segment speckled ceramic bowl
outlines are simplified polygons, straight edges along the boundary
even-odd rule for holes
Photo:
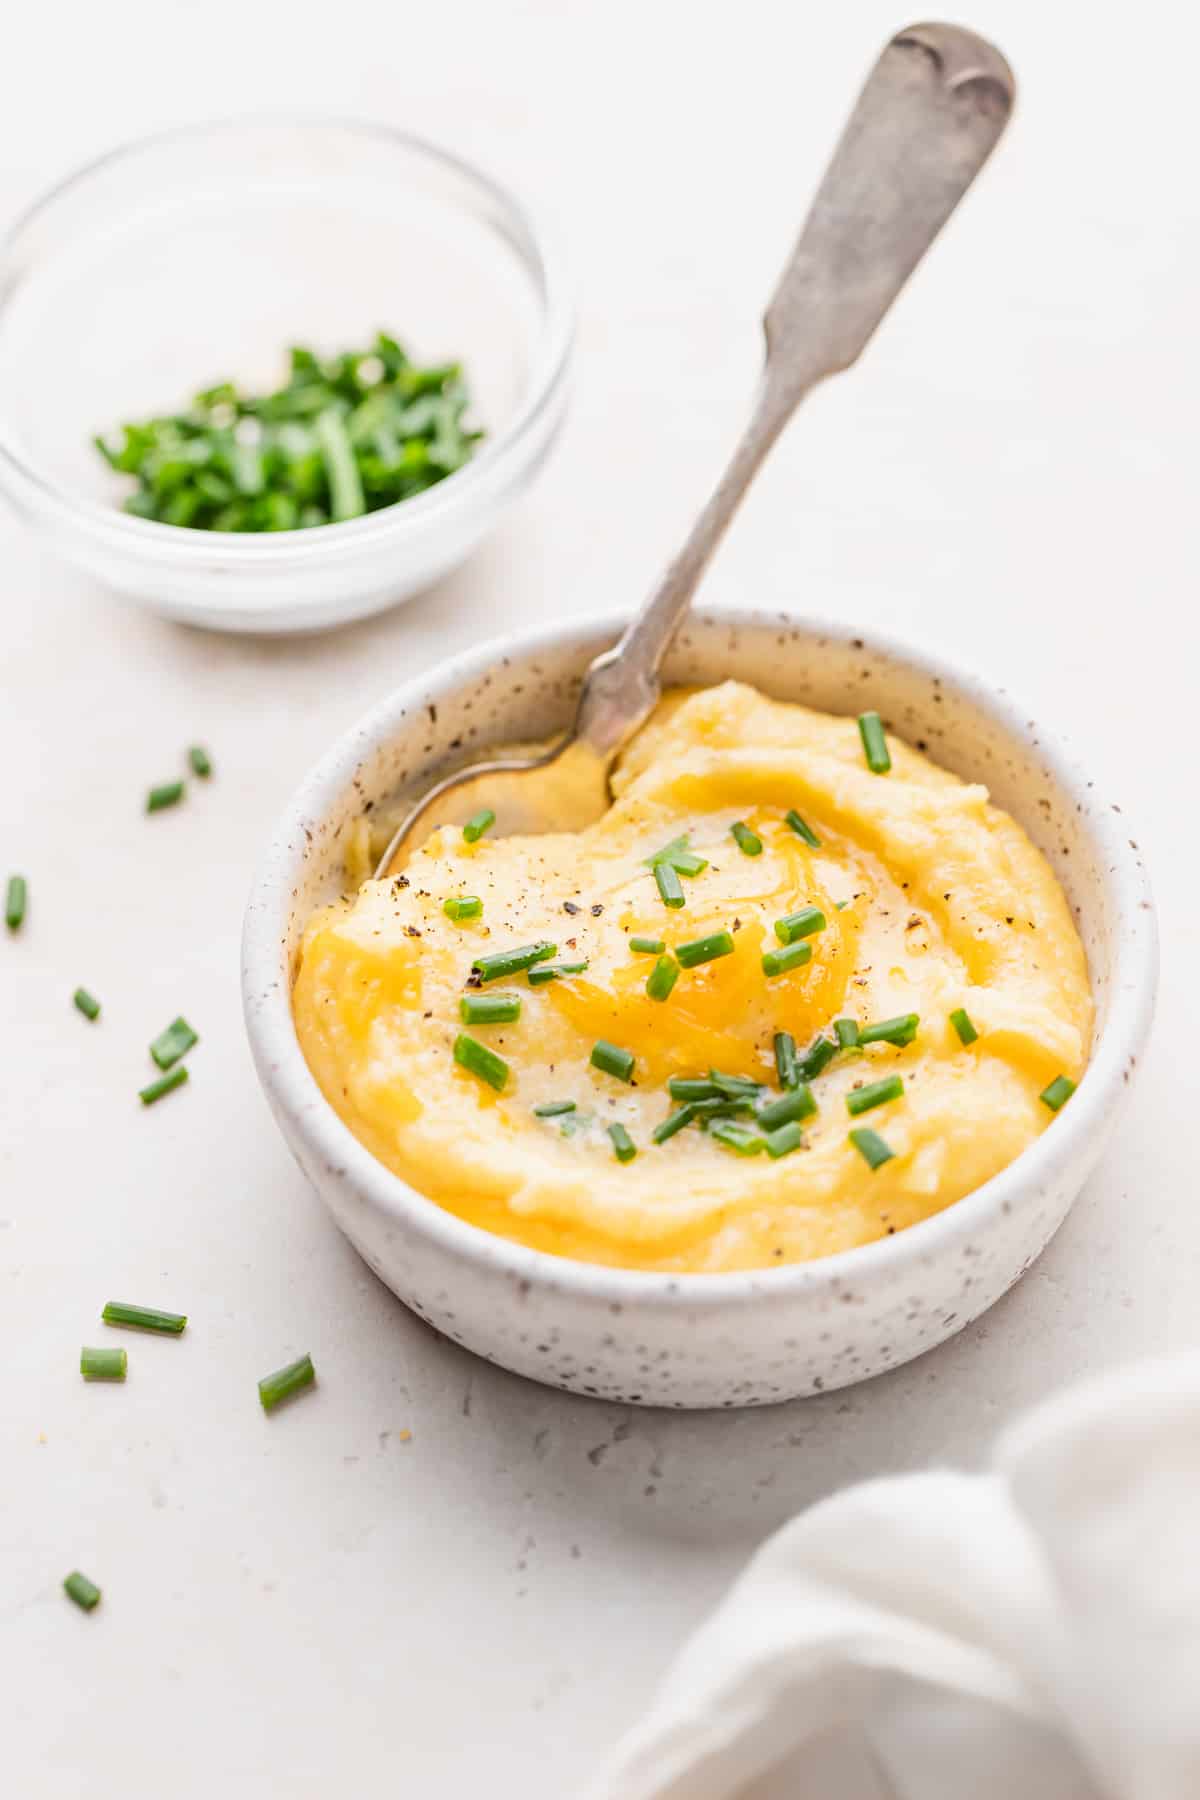
[[[491,743],[549,735],[570,722],[582,670],[617,635],[614,620],[544,630],[470,652],[401,689],[336,744],[303,783],[274,835],[251,896],[244,937],[244,999],[256,1066],[277,1119],[301,1166],[368,1263],[405,1303],[454,1340],[524,1376],[609,1400],[678,1407],[749,1406],[845,1385],[902,1363],[952,1335],[990,1306],[1031,1264],[1059,1225],[1109,1140],[1151,1020],[1157,968],[1155,924],[1147,881],[1123,816],[1008,697],[902,646],[833,626],[764,613],[704,613],[685,626],[664,671],[668,682],[710,684],[734,676],[780,698],[840,713],[877,708],[891,728],[961,776],[984,782],[1048,855],[1070,898],[1087,953],[1098,1014],[1092,1060],[1076,1094],[1048,1131],[1004,1172],[943,1213],[890,1238],[807,1265],[719,1275],[628,1272],[555,1258],[493,1236],[445,1212],[376,1162],[325,1102],[301,1055],[291,1016],[290,990],[299,935],[314,908],[338,892],[347,830],[367,806],[420,790],[448,765]]]

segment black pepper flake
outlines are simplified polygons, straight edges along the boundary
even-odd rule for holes
[[[1006,922],[1008,925],[1012,925],[1014,921],[1013,915],[1006,915]]]
[[[411,924],[404,926],[405,934],[412,938],[418,938],[422,935],[419,929]]]
[[[735,918],[732,923],[732,931],[735,932],[740,931],[742,923],[740,918]]]
[[[478,973],[472,972],[468,977],[465,984],[467,988],[479,989],[482,985],[482,978]]]
[[[406,889],[410,886],[409,879],[402,874],[395,878],[393,885],[395,891]]]
[[[602,904],[597,903],[590,906],[590,911],[593,917],[598,917],[602,914],[604,909]]]
[[[432,1019],[433,1015],[432,1011],[428,1011],[423,1014],[423,1019],[426,1020]]]
[[[579,906],[570,901],[563,901],[563,910],[570,915],[576,915],[581,910]]]
[[[577,938],[573,937],[565,941],[567,948],[575,949],[577,946]]]

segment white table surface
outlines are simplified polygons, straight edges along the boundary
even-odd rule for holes
[[[675,1647],[769,1530],[820,1495],[873,1472],[980,1458],[996,1427],[1051,1386],[1138,1355],[1196,1343],[1200,1276],[1194,1113],[1197,929],[1195,505],[1196,373],[1195,23],[1161,0],[1131,11],[981,0],[971,19],[1009,52],[1023,89],[1009,140],[857,371],[815,397],[773,459],[708,582],[711,596],[836,612],[897,630],[993,674],[1081,744],[1146,846],[1162,913],[1165,980],[1153,1047],[1118,1142],[1056,1241],[1014,1293],[944,1349],[863,1388],[743,1415],[669,1416],[590,1403],[515,1380],[434,1336],[367,1273],[305,1186],[267,1115],[242,1038],[237,973],[240,912],[262,839],[304,768],[390,683],[506,625],[638,599],[719,465],[753,379],[757,315],[861,74],[902,15],[875,0],[823,9],[747,0],[731,10],[667,0],[270,4],[70,3],[25,10],[0,117],[3,212],[112,140],[174,121],[274,103],[375,113],[455,140],[557,215],[578,279],[583,315],[573,413],[553,466],[498,538],[439,590],[374,622],[309,641],[220,640],[123,609],[6,520],[0,526],[5,622],[0,740],[0,865],[29,873],[31,916],[18,940],[0,942],[0,1712],[6,1791],[27,1800],[160,1792],[199,1796],[506,1795],[563,1800],[640,1708]],[[132,1339],[125,1387],[84,1387],[75,1362],[109,1296],[177,1306],[192,1316],[183,1341]],[[146,1114],[136,1104],[148,1038],[179,1010],[201,1029],[189,1088]],[[212,745],[217,778],[175,813],[146,821],[140,796],[196,737]],[[270,1421],[258,1410],[256,1377],[311,1348],[320,1389]],[[76,1565],[104,1586],[103,1606],[85,1619],[58,1587]],[[69,1006],[79,981],[104,998],[95,1029]]]

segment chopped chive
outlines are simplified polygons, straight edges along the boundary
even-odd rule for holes
[[[313,425],[313,431],[325,470],[330,496],[330,513],[333,521],[342,521],[361,516],[367,509],[360,472],[346,426],[340,412],[333,406],[318,413]]]
[[[183,1017],[177,1017],[150,1045],[150,1054],[157,1065],[164,1070],[169,1069],[183,1057],[199,1041],[198,1036]]]
[[[712,1125],[710,1135],[724,1146],[740,1156],[759,1154],[766,1146],[766,1141],[762,1135],[731,1122],[722,1120]]]
[[[25,877],[15,874],[8,878],[6,893],[5,918],[8,929],[14,932],[20,928],[26,915],[28,898],[28,885]]]
[[[634,1053],[614,1045],[606,1040],[598,1040],[593,1046],[590,1056],[590,1065],[627,1083],[631,1081],[635,1065]]]
[[[486,808],[479,810],[466,821],[462,828],[462,836],[465,842],[472,843],[476,842],[496,823],[496,815],[493,810]]]
[[[702,1078],[693,1078],[671,1077],[668,1081],[668,1090],[671,1097],[682,1103],[701,1101],[722,1098],[722,1091],[713,1080]]]
[[[101,1009],[101,1004],[89,991],[81,987],[76,989],[73,995],[73,1005],[87,1018],[93,1021],[99,1016]]]
[[[747,856],[756,857],[762,853],[763,846],[761,838],[742,821],[736,821],[731,827],[731,833],[742,852]]]
[[[680,965],[669,955],[662,955],[657,960],[646,984],[646,993],[649,998],[656,1001],[665,1001],[670,995],[680,973]]]
[[[644,860],[645,866],[653,869],[665,863],[671,867],[679,874],[694,877],[708,867],[708,861],[689,848],[688,835],[684,833]]]
[[[753,1078],[739,1075],[730,1075],[714,1068],[709,1071],[710,1080],[723,1098],[733,1100],[756,1099],[763,1093],[763,1084]]]
[[[790,1120],[768,1133],[765,1139],[765,1144],[768,1155],[773,1159],[777,1159],[798,1149],[803,1145],[803,1133],[800,1123],[796,1120]]]
[[[734,953],[735,945],[731,933],[725,929],[699,939],[676,946],[675,955],[681,967],[689,969]]]
[[[852,1090],[846,1096],[847,1108],[851,1115],[857,1116],[903,1095],[904,1089],[901,1077],[893,1076]]]
[[[892,766],[883,725],[878,712],[870,711],[859,715],[858,725],[868,767],[873,773],[880,774],[888,772]]]
[[[465,994],[460,997],[459,1008],[462,1022],[468,1024],[489,1024],[515,1021],[521,1017],[522,1000],[520,995],[501,991],[487,994]]]
[[[306,1354],[294,1362],[260,1379],[257,1384],[260,1401],[264,1411],[271,1411],[281,1403],[315,1384],[315,1372],[310,1353]]]
[[[528,981],[530,986],[543,985],[551,981],[583,973],[589,966],[586,959],[574,962],[555,964],[546,964],[530,968],[528,972]]]
[[[858,1042],[864,1045],[881,1041],[901,1048],[912,1043],[916,1036],[919,1023],[919,1015],[910,1013],[868,1025],[859,1031]]]
[[[72,1571],[63,1581],[63,1587],[68,1596],[82,1609],[91,1612],[101,1599],[101,1590],[79,1571]]]
[[[763,973],[770,978],[789,972],[804,965],[812,958],[812,946],[807,941],[798,941],[777,952],[773,951],[764,953],[761,959]]]
[[[139,1098],[144,1106],[149,1106],[189,1080],[187,1066],[181,1063],[139,1091]]]
[[[679,909],[685,905],[685,899],[679,875],[673,866],[665,861],[653,864],[653,872],[660,896],[665,906],[671,909]]]
[[[593,1122],[593,1114],[573,1112],[563,1116],[560,1129],[562,1137],[572,1137],[590,1127]]]
[[[212,775],[212,763],[208,752],[203,746],[195,745],[190,747],[187,753],[189,765],[193,773],[199,778],[206,779]]]
[[[774,1035],[774,1051],[777,1074],[781,1085],[786,1088],[794,1087],[800,1079],[797,1064],[795,1038],[787,1031],[780,1031]]]
[[[576,1103],[572,1100],[561,1100],[542,1103],[532,1108],[534,1116],[542,1118],[554,1118],[576,1111]]]
[[[483,909],[481,899],[473,896],[448,897],[443,904],[443,913],[451,920],[456,922],[481,917]]]
[[[1053,1112],[1057,1112],[1075,1092],[1076,1084],[1064,1075],[1059,1074],[1039,1096],[1040,1100]]]
[[[180,1335],[187,1325],[187,1316],[170,1312],[111,1301],[105,1304],[102,1310],[102,1319],[108,1324],[116,1326],[127,1326],[164,1334]]]
[[[960,1040],[965,1047],[978,1039],[979,1034],[965,1009],[957,1008],[949,1014],[950,1021]]]
[[[800,1078],[810,1081],[816,1078],[836,1056],[839,1047],[836,1041],[819,1034],[796,1065]]]
[[[80,1372],[85,1380],[125,1381],[127,1372],[127,1351],[123,1348],[108,1348],[83,1346],[80,1353]]]
[[[147,794],[146,811],[151,813],[171,807],[180,802],[184,796],[185,786],[184,781],[178,780],[151,788]]]
[[[814,849],[821,847],[821,840],[804,819],[795,809],[790,809],[785,816],[785,822],[804,842]]]
[[[633,1160],[637,1154],[637,1150],[625,1127],[618,1122],[610,1123],[606,1128],[612,1142],[615,1155],[619,1162],[626,1163]]]
[[[856,1047],[860,1041],[860,1031],[856,1020],[848,1017],[837,1018],[833,1023],[833,1028],[839,1049],[848,1049]]]
[[[638,954],[653,955],[661,955],[666,949],[665,941],[658,939],[639,936],[633,936],[628,940],[630,950]]]
[[[497,1091],[503,1091],[510,1072],[508,1064],[491,1050],[468,1035],[460,1033],[454,1041],[453,1054],[454,1061]]]
[[[843,899],[835,902],[835,908],[838,912],[846,909],[850,903],[848,900]]]
[[[789,945],[826,928],[826,916],[817,906],[807,906],[792,914],[774,921],[774,933],[782,944]]]
[[[848,1135],[849,1140],[864,1158],[873,1172],[886,1162],[894,1157],[895,1153],[879,1134],[867,1128],[859,1128],[850,1131]]]
[[[655,1144],[663,1144],[694,1120],[696,1116],[694,1105],[686,1104],[669,1114],[652,1132],[652,1139]]]
[[[471,963],[471,969],[485,983],[519,973],[554,955],[557,949],[555,944],[545,941],[479,957]]]
[[[753,1114],[757,1096],[746,1095],[730,1098],[726,1098],[721,1096],[689,1103],[702,1126],[709,1120],[724,1118],[747,1117]]]
[[[763,1131],[770,1132],[793,1121],[799,1122],[813,1115],[817,1109],[815,1100],[807,1083],[801,1083],[786,1094],[760,1108],[756,1118]]]

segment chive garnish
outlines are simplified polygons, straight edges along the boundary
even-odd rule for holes
[[[101,1590],[79,1571],[73,1571],[64,1578],[63,1587],[68,1596],[82,1609],[91,1612],[101,1599]]]
[[[102,1308],[102,1318],[108,1325],[133,1327],[163,1334],[179,1335],[185,1330],[188,1316],[156,1309],[141,1307],[126,1303],[109,1301]]]
[[[187,752],[189,765],[192,771],[198,778],[206,779],[212,776],[212,763],[209,753],[202,745],[192,745]]]
[[[722,1092],[715,1082],[706,1078],[693,1078],[671,1077],[668,1081],[668,1090],[672,1099],[685,1103],[723,1098]]]
[[[691,877],[698,875],[708,866],[708,861],[689,848],[688,835],[684,834],[672,840],[649,858],[644,859],[644,865],[653,869],[665,863],[674,869],[677,873]]]
[[[785,816],[785,822],[802,840],[812,848],[821,848],[821,841],[802,816],[794,809],[790,809]]]
[[[688,1103],[669,1114],[652,1132],[652,1139],[655,1144],[663,1144],[694,1120],[697,1115],[693,1106]]]
[[[332,522],[343,521],[360,516],[367,510],[360,471],[341,411],[334,407],[330,407],[318,414],[313,425],[313,434],[324,465],[330,500],[329,510]]]
[[[762,955],[761,962],[763,973],[770,979],[805,965],[812,957],[812,947],[808,942],[801,940],[778,951],[767,952]]]
[[[612,1142],[615,1155],[619,1162],[626,1163],[636,1158],[637,1150],[625,1127],[617,1121],[609,1124],[606,1128]]]
[[[741,1097],[726,1098],[721,1096],[689,1103],[695,1115],[703,1127],[707,1121],[722,1118],[747,1117],[753,1114],[757,1096],[746,1095]]]
[[[826,928],[826,916],[817,906],[807,906],[774,922],[774,933],[782,944],[789,945]]]
[[[124,1348],[108,1348],[83,1346],[80,1353],[80,1372],[85,1380],[125,1381],[127,1372],[127,1353]]]
[[[884,1042],[899,1047],[911,1044],[915,1038],[919,1022],[919,1015],[911,1013],[864,1026],[858,1033],[858,1042],[864,1045],[877,1042]]]
[[[99,1016],[101,1009],[101,1003],[87,990],[81,987],[76,989],[73,995],[73,1005],[87,1018],[93,1021]]]
[[[849,1017],[837,1018],[833,1023],[833,1028],[837,1042],[839,1048],[844,1050],[856,1047],[860,1041],[860,1034],[857,1021]]]
[[[763,846],[761,838],[742,821],[736,821],[731,827],[731,833],[742,853],[753,858],[762,853]]]
[[[510,1073],[509,1066],[504,1060],[478,1041],[465,1033],[460,1033],[455,1039],[453,1047],[453,1058],[460,1066],[480,1079],[497,1091],[503,1091]]]
[[[837,1054],[839,1045],[831,1039],[819,1034],[797,1064],[797,1072],[801,1078],[810,1081],[814,1079],[824,1070]]]
[[[755,1100],[763,1093],[763,1084],[753,1078],[739,1075],[730,1075],[714,1068],[709,1071],[710,1080],[723,1098],[731,1100]]]
[[[549,942],[539,942],[534,944],[478,957],[471,964],[472,971],[485,983],[519,973],[556,954],[557,946]]]
[[[589,966],[586,960],[565,963],[540,965],[529,969],[527,978],[530,986],[538,986],[563,977],[567,977],[583,973]]]
[[[178,780],[151,788],[147,794],[146,811],[152,813],[171,807],[180,802],[184,796],[185,786],[183,781]]]
[[[679,875],[673,866],[665,861],[653,864],[653,872],[660,896],[665,906],[671,909],[678,909],[684,907],[685,899]]]
[[[443,912],[452,921],[459,922],[480,917],[483,909],[481,898],[474,896],[448,897],[443,904]]]
[[[965,1009],[957,1008],[949,1014],[950,1021],[960,1040],[965,1047],[978,1039],[979,1034]]]
[[[850,1131],[848,1135],[849,1140],[864,1158],[873,1172],[885,1162],[892,1159],[895,1153],[881,1136],[874,1131],[866,1128],[859,1128]]]
[[[768,1133],[765,1139],[765,1146],[768,1154],[772,1159],[777,1159],[794,1151],[802,1146],[804,1140],[801,1125],[797,1120],[791,1120]]]
[[[181,1063],[139,1091],[139,1098],[144,1106],[149,1106],[189,1080],[187,1066]]]
[[[1038,1097],[1052,1112],[1057,1112],[1075,1092],[1076,1084],[1064,1075],[1059,1074]]]
[[[479,810],[466,821],[462,828],[462,836],[465,842],[472,843],[476,842],[496,823],[496,815],[493,810],[486,808]]]
[[[777,1074],[781,1085],[785,1088],[794,1087],[800,1079],[797,1064],[795,1038],[787,1031],[780,1031],[774,1035],[774,1051]]]
[[[665,941],[658,939],[639,936],[634,936],[629,939],[629,949],[637,954],[654,955],[661,955],[666,949]]]
[[[868,767],[873,773],[880,774],[888,772],[892,766],[883,725],[878,712],[870,711],[859,715],[858,725]]]
[[[793,1121],[799,1122],[813,1115],[817,1109],[815,1100],[807,1083],[801,1083],[786,1094],[760,1108],[756,1118],[763,1131],[771,1132]]]
[[[720,1121],[712,1125],[710,1135],[724,1146],[739,1155],[746,1156],[761,1153],[766,1146],[766,1140],[758,1133],[728,1121]]]
[[[597,1069],[627,1083],[631,1081],[635,1065],[635,1058],[633,1053],[617,1046],[606,1040],[598,1040],[593,1046],[590,1056],[591,1065]]]
[[[533,1107],[534,1116],[542,1118],[554,1118],[576,1111],[576,1103],[572,1100],[560,1100],[542,1103]]]
[[[846,1096],[847,1108],[851,1115],[857,1116],[903,1095],[904,1089],[901,1077],[893,1076],[852,1090]]]
[[[183,1017],[177,1017],[150,1045],[150,1054],[157,1065],[164,1070],[169,1069],[176,1063],[199,1041],[198,1036]]]
[[[663,955],[658,958],[646,984],[646,993],[649,998],[656,1001],[665,1001],[670,995],[680,973],[680,965],[669,955]]]
[[[729,931],[723,930],[676,947],[675,956],[682,967],[689,969],[719,958],[733,954],[735,947],[733,937]]]
[[[487,994],[465,994],[460,997],[459,1008],[462,1022],[468,1024],[489,1024],[515,1021],[521,1017],[522,1000],[519,994],[498,991]]]
[[[5,919],[7,928],[14,932],[20,928],[26,915],[28,896],[28,888],[26,878],[17,874],[9,877],[6,890]]]
[[[264,1411],[271,1411],[284,1401],[315,1384],[315,1372],[310,1353],[306,1354],[294,1362],[260,1379],[257,1384],[260,1401]]]

